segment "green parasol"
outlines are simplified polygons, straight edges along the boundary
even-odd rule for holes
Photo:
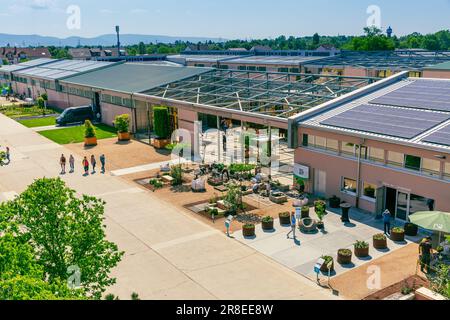
[[[442,233],[450,233],[450,213],[445,212],[433,211],[425,211],[423,212],[417,212],[410,216],[410,221],[415,224],[425,229],[433,231],[439,232],[440,238],[441,238]]]

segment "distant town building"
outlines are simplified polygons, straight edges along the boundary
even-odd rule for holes
[[[52,58],[48,48],[43,47],[35,48],[26,48],[8,47],[0,48],[0,59],[5,60],[10,64],[16,64],[24,61],[29,60],[44,58]]]
[[[250,49],[250,51],[259,52],[263,52],[272,51],[272,48],[268,46],[264,46],[260,45],[261,46],[255,46]]]

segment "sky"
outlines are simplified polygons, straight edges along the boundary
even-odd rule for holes
[[[307,36],[317,32],[321,35],[360,35],[372,14],[367,13],[369,6],[376,5],[380,8],[379,24],[384,29],[391,25],[395,34],[402,35],[414,32],[429,33],[450,28],[450,0],[270,0],[120,0],[0,0],[0,33],[19,34],[37,34],[47,36],[67,37],[72,36],[91,37],[114,32],[114,25],[121,25],[121,33],[128,33],[155,35],[212,37],[227,39],[249,39],[274,38],[280,35],[293,36]]]

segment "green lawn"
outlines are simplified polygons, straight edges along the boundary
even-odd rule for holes
[[[7,106],[1,106],[0,109],[0,113],[2,113],[7,116],[14,119],[18,118],[27,117],[38,116],[42,116],[43,114],[43,110],[37,106],[25,107],[20,106],[16,105],[9,105]],[[50,108],[45,109],[45,114],[59,114],[60,112]]]
[[[50,126],[55,125],[56,121],[56,118],[54,117],[46,117],[44,118],[40,118],[24,120],[17,121],[20,123],[29,128],[32,128]]]
[[[84,141],[84,125],[79,126],[71,127],[61,129],[51,130],[38,132],[43,136],[59,144],[63,144],[80,143]],[[97,139],[104,139],[117,137],[117,132],[115,128],[103,124],[95,125]]]

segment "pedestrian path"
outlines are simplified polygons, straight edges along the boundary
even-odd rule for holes
[[[190,163],[191,162],[184,159],[180,160],[176,159],[176,160],[167,161],[133,167],[122,169],[112,171],[111,174],[112,176],[116,176],[118,177],[137,173],[154,170],[168,165],[173,165]]]

